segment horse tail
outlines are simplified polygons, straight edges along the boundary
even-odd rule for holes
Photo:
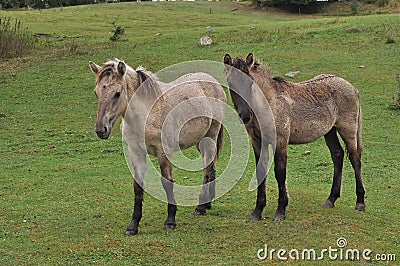
[[[357,135],[357,151],[360,157],[361,157],[362,151],[363,151],[362,146],[362,136],[361,138],[362,130],[362,117],[361,104],[359,100],[358,120]]]
[[[218,132],[216,148],[217,148],[216,155],[216,159],[218,159],[222,149],[223,143],[223,133],[224,129],[222,124],[221,122],[220,127],[219,132]]]

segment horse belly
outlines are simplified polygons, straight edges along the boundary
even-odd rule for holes
[[[185,149],[194,145],[198,143],[207,133],[210,127],[211,123],[211,119],[206,117],[197,117],[184,124],[182,128],[179,132],[179,146],[181,149]]]
[[[168,154],[171,154],[180,150],[186,149],[197,144],[207,133],[210,127],[211,123],[211,119],[204,117],[198,117],[188,121],[183,125],[168,125],[160,129],[156,127],[149,125],[146,127],[145,138],[146,147],[149,154],[156,156],[161,151]]]
[[[291,123],[290,130],[289,144],[302,144],[309,143],[315,141],[323,136],[329,132],[332,127],[334,123],[333,119],[324,120],[318,119],[314,119],[310,120],[304,121],[299,122]]]
[[[337,107],[334,101],[328,97],[329,98],[314,97],[310,97],[310,99],[302,99],[302,101],[298,100],[292,103],[289,114],[290,126],[290,132],[289,143],[294,144],[301,144],[313,142],[328,133],[335,123],[337,116]]]

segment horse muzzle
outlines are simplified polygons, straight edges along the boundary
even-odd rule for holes
[[[108,139],[109,136],[111,132],[111,127],[107,126],[109,125],[103,126],[99,126],[95,125],[94,128],[94,130],[97,135],[100,139]]]
[[[239,114],[239,120],[241,124],[247,124],[251,122],[253,118],[253,114],[251,113],[247,114]]]

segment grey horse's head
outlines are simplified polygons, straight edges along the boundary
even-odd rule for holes
[[[98,106],[97,119],[94,128],[94,130],[99,138],[104,139],[108,138],[115,123],[120,115],[122,115],[126,108],[126,98],[127,100],[126,91],[126,83],[124,80],[124,76],[126,72],[127,68],[126,64],[124,62],[117,60],[113,60],[108,62],[101,67],[91,61],[89,64],[90,68],[96,76],[96,86],[94,92],[98,100]]]

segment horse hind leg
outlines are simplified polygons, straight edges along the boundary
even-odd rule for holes
[[[349,158],[350,160],[355,173],[356,185],[356,192],[357,198],[356,205],[355,209],[359,211],[364,211],[365,209],[364,196],[365,198],[365,190],[362,179],[361,172],[361,155],[357,148],[352,148],[351,151],[349,149]]]
[[[204,172],[204,179],[203,183],[202,190],[199,197],[199,204],[196,208],[194,214],[197,216],[201,216],[206,215],[206,210],[211,209],[211,203],[215,196],[215,164],[216,152],[215,143],[212,139],[208,138],[204,138],[197,146],[198,149],[201,154],[203,160]]]
[[[357,198],[356,205],[355,209],[359,211],[364,211],[365,209],[365,204],[364,200],[365,196],[365,190],[362,179],[361,174],[361,162],[360,158],[356,153],[349,155],[352,165],[355,171],[356,185],[356,192]]]
[[[332,186],[331,191],[329,196],[322,206],[326,208],[333,208],[335,202],[340,196],[341,190],[342,176],[342,172],[344,155],[344,151],[340,143],[337,135],[337,131],[335,127],[334,127],[324,136],[327,147],[328,146],[334,166],[334,174]]]
[[[277,148],[274,159],[275,165],[274,169],[275,173],[275,177],[277,181],[278,185],[279,194],[278,203],[278,207],[276,211],[274,216],[273,221],[277,221],[284,220],[286,216],[285,217],[286,208],[288,204],[289,198],[287,191],[286,182],[286,176],[287,156],[287,146],[280,149]],[[278,148],[278,143],[277,146]]]
[[[201,193],[200,192],[199,200],[199,204],[196,208],[194,214],[197,216],[201,216],[206,215],[206,210],[210,210],[211,208],[211,203],[212,201],[215,197],[215,175],[214,162],[210,163],[204,170],[204,180]]]
[[[344,129],[343,131],[337,130],[342,137],[346,145],[347,150],[350,161],[354,170],[355,177],[356,183],[356,192],[357,198],[356,205],[355,209],[361,211],[365,210],[365,205],[364,200],[365,194],[365,190],[362,179],[361,172],[361,156],[362,150],[359,141],[357,137],[357,132],[350,134],[345,134],[347,133]]]
[[[158,156],[158,159],[162,175],[161,180],[162,184],[167,196],[168,206],[167,210],[168,214],[166,221],[164,223],[164,229],[168,230],[172,230],[176,228],[176,223],[175,219],[177,208],[173,190],[174,184],[172,173],[172,166],[166,155],[162,154],[161,156]]]

